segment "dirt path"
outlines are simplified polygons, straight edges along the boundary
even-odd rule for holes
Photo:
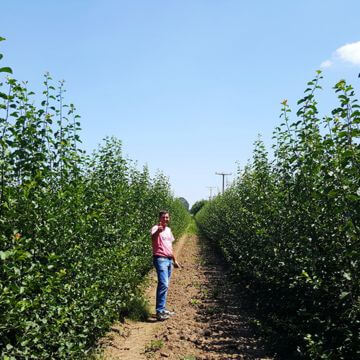
[[[182,264],[182,269],[174,269],[171,281],[167,304],[169,309],[175,311],[176,315],[170,319],[163,322],[157,322],[153,315],[147,322],[133,322],[127,321],[123,324],[114,325],[111,332],[103,339],[104,349],[102,358],[106,360],[121,359],[129,360],[154,359],[195,360],[202,359],[269,359],[249,328],[249,318],[241,307],[241,300],[238,295],[234,293],[226,278],[226,272],[219,260],[212,252],[201,244],[197,236],[192,235],[181,238],[175,248],[178,261]],[[150,286],[148,292],[148,297],[153,312],[155,305],[156,276],[153,271],[150,275]]]

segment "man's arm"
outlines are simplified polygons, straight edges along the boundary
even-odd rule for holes
[[[162,225],[159,224],[157,230],[152,234],[151,235],[153,241],[155,241],[161,232],[164,230]]]
[[[177,261],[174,254],[173,256],[172,254],[172,258],[173,262],[175,268],[181,268],[181,266]]]

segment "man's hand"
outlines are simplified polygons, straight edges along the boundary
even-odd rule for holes
[[[172,262],[174,263],[174,267],[177,268],[181,269],[181,265],[175,260]]]
[[[164,227],[160,224],[159,223],[157,231],[160,232],[162,232],[164,229]]]

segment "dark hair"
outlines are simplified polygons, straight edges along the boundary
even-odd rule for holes
[[[169,214],[169,211],[165,210],[161,210],[159,213],[159,217],[160,219],[163,215],[168,214]]]

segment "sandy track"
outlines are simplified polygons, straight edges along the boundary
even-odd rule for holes
[[[241,300],[226,278],[226,271],[217,256],[207,247],[202,245],[197,236],[183,236],[175,246],[175,252],[178,260],[182,265],[182,269],[174,269],[170,285],[167,304],[168,308],[175,311],[176,315],[164,322],[156,322],[154,315],[145,322],[129,322],[114,324],[111,331],[102,339],[103,349],[103,358],[107,360],[120,359],[130,360],[153,359],[174,359],[178,360],[217,359],[269,359],[250,329],[249,324],[250,319],[242,308]],[[153,312],[155,307],[156,275],[154,271],[150,273],[150,283],[147,295]]]

